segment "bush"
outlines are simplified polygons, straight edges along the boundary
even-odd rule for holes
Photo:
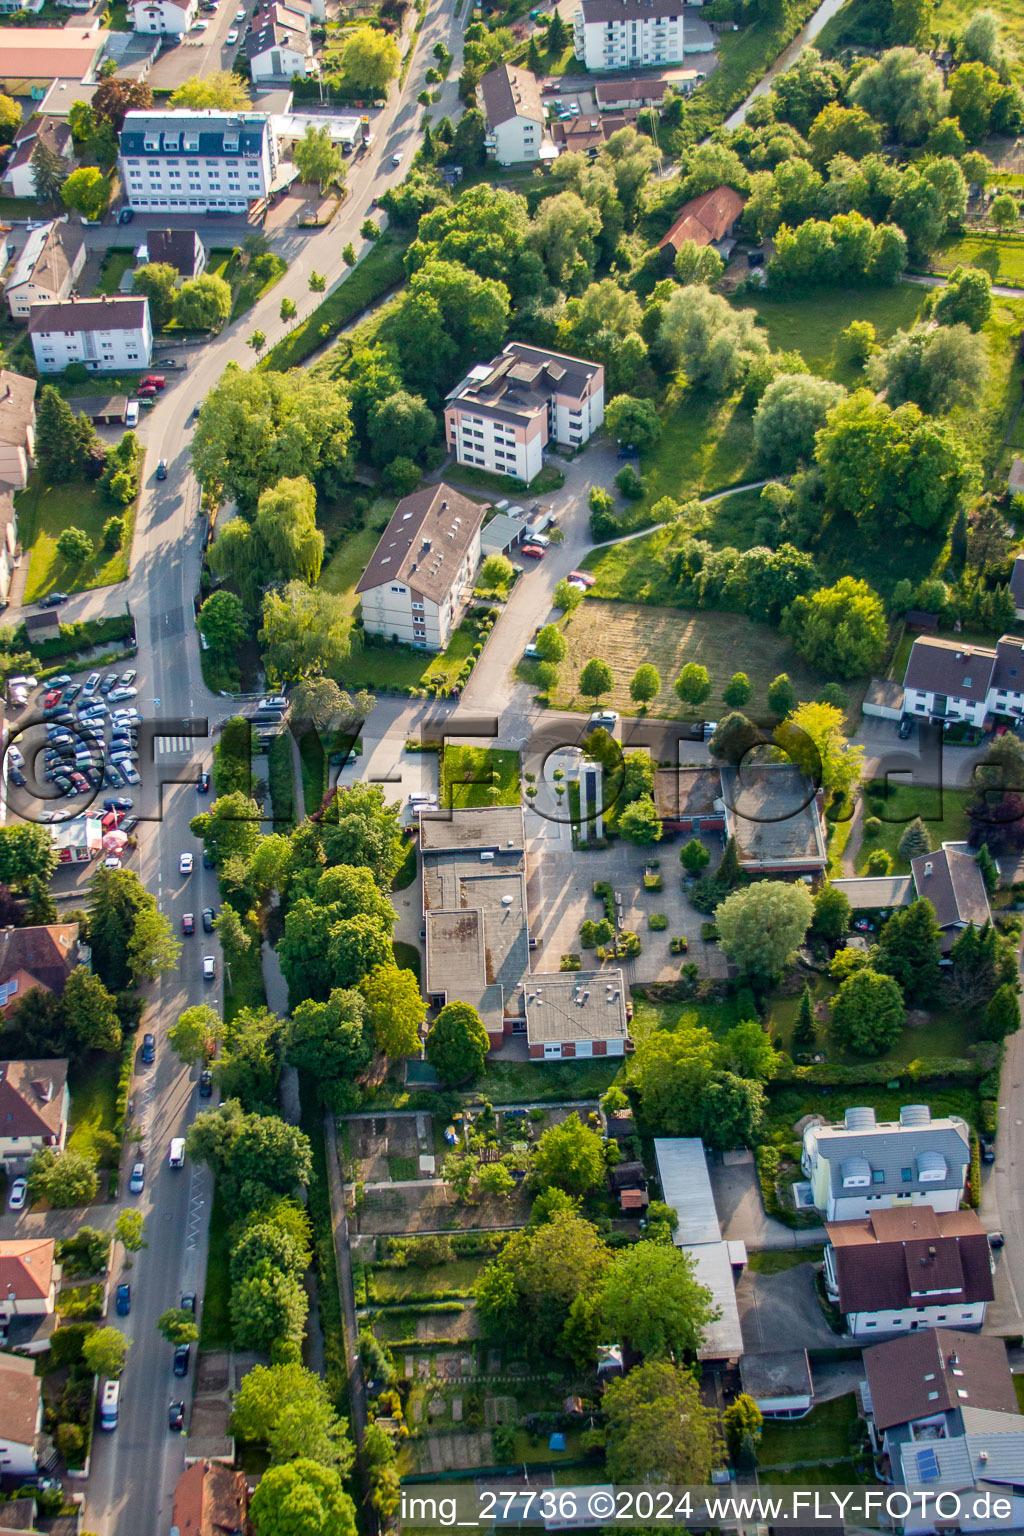
[[[701,937],[704,942],[713,942],[718,940],[718,931],[717,926],[714,922],[706,921],[701,924]]]
[[[632,501],[641,499],[644,493],[644,483],[636,468],[631,464],[626,464],[618,472],[615,477],[615,484],[622,496],[628,500]]]
[[[648,917],[648,922],[649,928],[653,931],[663,931],[667,929],[668,923],[668,919],[666,915],[662,913],[651,913]]]
[[[882,827],[882,822],[878,817],[873,815],[865,820],[863,830],[863,834],[865,838],[875,838],[880,834]]]
[[[670,941],[670,953],[674,955],[684,954],[688,952],[688,939],[684,936],[675,936]]]

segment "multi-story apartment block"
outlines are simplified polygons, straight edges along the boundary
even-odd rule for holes
[[[955,721],[981,727],[989,715],[1024,717],[1024,639],[1004,634],[993,648],[921,635],[914,642],[905,674],[903,712],[930,719]]]
[[[696,16],[693,7],[684,5],[681,0],[583,0],[574,17],[574,54],[592,70],[623,69],[640,64],[656,65],[681,62],[686,54],[711,52],[715,43],[710,28]]]
[[[190,30],[198,14],[197,0],[135,0],[131,13],[133,29],[138,33],[182,36]]]
[[[128,112],[120,137],[120,170],[129,205],[139,210],[222,210],[244,213],[267,196],[277,167],[277,146],[268,115],[259,113],[229,113],[208,109],[188,112],[156,111]]]
[[[361,598],[364,631],[424,649],[444,650],[467,605],[481,557],[480,534],[486,506],[472,501],[442,482],[401,499],[356,589]]]
[[[604,368],[599,364],[512,341],[492,363],[475,366],[447,398],[445,409],[446,441],[460,462],[529,482],[540,472],[544,448],[550,440],[575,447],[585,443],[604,421]]]
[[[813,1205],[831,1222],[862,1218],[876,1210],[899,1206],[927,1206],[939,1212],[956,1212],[963,1195],[970,1163],[970,1135],[967,1123],[957,1116],[933,1118],[928,1106],[910,1105],[901,1108],[899,1122],[878,1122],[873,1108],[850,1107],[842,1123],[829,1125],[817,1123],[807,1126],[803,1135],[802,1170],[810,1181]]]
[[[545,140],[544,130],[546,118],[536,77],[528,70],[503,64],[487,72],[480,81],[480,90],[486,121],[485,148],[502,165],[539,160]]]
[[[81,363],[92,372],[127,372],[146,369],[152,361],[153,336],[147,298],[105,297],[99,299],[73,300],[58,304],[36,304],[30,312],[29,332],[39,373],[61,373],[70,363]]]

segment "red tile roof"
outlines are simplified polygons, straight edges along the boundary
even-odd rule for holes
[[[178,1480],[174,1496],[172,1524],[184,1536],[249,1536],[253,1528],[247,1518],[249,1492],[245,1475],[222,1463],[209,1461],[197,1461],[187,1467]]]
[[[700,246],[706,246],[722,239],[742,212],[744,205],[744,198],[731,187],[720,186],[693,199],[683,206],[671,228],[659,243],[660,247],[677,251],[682,243],[689,240]]]

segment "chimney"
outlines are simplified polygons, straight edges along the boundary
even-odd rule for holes
[[[933,873],[933,865],[931,861],[927,861],[924,866],[924,876],[927,877]]]

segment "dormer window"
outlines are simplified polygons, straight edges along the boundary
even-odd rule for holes
[[[239,138],[237,134],[233,135],[224,134],[223,139],[223,148],[225,152],[237,152],[239,147]]]
[[[170,134],[165,133],[163,141],[164,150],[170,152],[177,152],[179,148],[180,138],[180,134],[176,133]]]
[[[182,146],[183,150],[195,152],[199,150],[199,138],[198,134],[191,134],[187,133],[183,135],[183,141]]]
[[[145,134],[144,146],[147,151],[159,152],[161,145],[159,132]]]

